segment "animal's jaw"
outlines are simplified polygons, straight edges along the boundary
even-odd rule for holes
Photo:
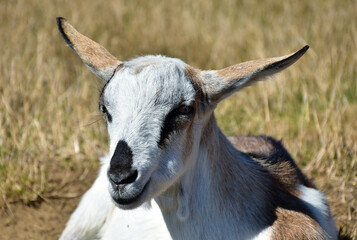
[[[127,196],[122,196],[121,191],[118,189],[114,189],[116,188],[111,185],[109,186],[109,190],[111,197],[113,201],[116,206],[122,209],[133,209],[138,207],[145,202],[146,202],[150,199],[151,179],[149,179],[143,186],[140,191],[134,191],[136,192],[131,195]]]

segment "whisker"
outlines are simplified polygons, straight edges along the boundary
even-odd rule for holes
[[[86,127],[90,126],[102,120],[105,120],[101,117],[89,123],[84,125]]]

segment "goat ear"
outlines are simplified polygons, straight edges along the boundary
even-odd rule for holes
[[[76,52],[89,69],[105,82],[107,82],[113,75],[116,69],[121,62],[113,56],[103,47],[99,44],[93,41],[80,33],[65,19],[61,17],[57,17],[57,23],[59,30],[66,42],[68,46]]]
[[[307,46],[292,54],[280,57],[256,60],[245,62],[235,65],[219,70],[215,70],[201,71],[200,75],[202,80],[204,89],[211,103],[215,104],[228,97],[235,92],[256,82],[264,79],[265,77],[270,76],[283,70],[294,63],[308,50],[309,46]]]

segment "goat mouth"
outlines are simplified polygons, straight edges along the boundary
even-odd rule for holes
[[[149,180],[145,185],[142,190],[142,191],[133,196],[129,198],[120,198],[119,196],[113,197],[112,197],[114,201],[118,204],[123,206],[132,204],[138,201],[144,194],[147,189],[150,182],[150,178]]]

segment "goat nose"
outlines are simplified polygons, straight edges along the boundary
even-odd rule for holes
[[[126,141],[122,140],[120,140],[117,144],[115,151],[111,159],[110,166],[111,169],[115,170],[119,169],[121,171],[128,171],[132,168],[133,160],[133,154],[130,147],[128,145]]]
[[[131,150],[126,141],[122,140],[120,140],[117,145],[114,153],[111,159],[110,163],[110,167],[108,173],[109,180],[114,184],[117,185],[122,185],[131,183],[135,181],[138,175],[138,173],[136,170],[132,169],[133,159],[133,155]]]

